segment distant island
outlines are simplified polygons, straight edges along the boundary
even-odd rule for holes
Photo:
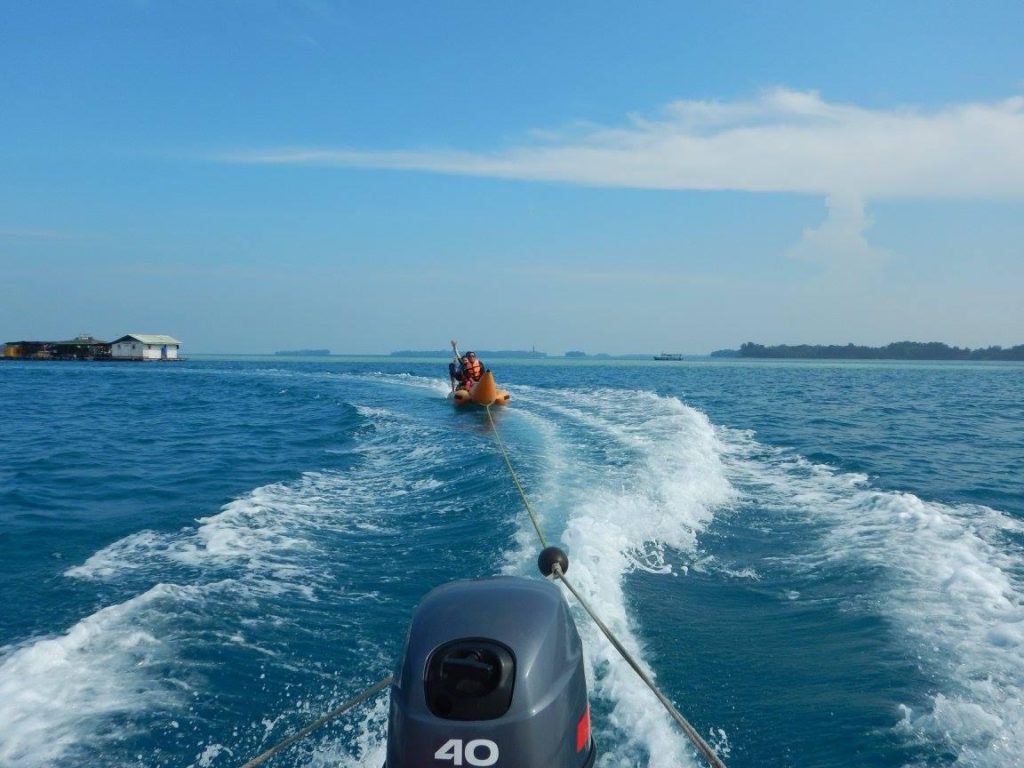
[[[474,350],[482,359],[493,358],[544,358],[548,357],[547,353],[532,350],[528,351],[518,350]],[[394,351],[389,354],[393,357],[417,357],[440,358],[448,358],[452,357],[452,350],[434,350],[424,351],[406,350]]]
[[[798,359],[908,360],[999,360],[1024,361],[1024,344],[1006,348],[995,346],[975,349],[952,347],[940,342],[920,342],[903,341],[891,343],[883,347],[870,347],[851,344],[843,345],[788,345],[766,346],[750,342],[742,344],[739,350],[718,350],[711,353],[711,357]]]
[[[552,355],[534,350],[529,351],[521,350],[475,350],[480,357],[485,360],[490,358],[551,359],[557,360],[561,357],[569,359],[621,359],[646,358],[648,355],[613,355],[606,353],[588,353],[578,350],[570,350],[561,355]],[[425,351],[401,350],[388,353],[393,357],[451,358],[452,354],[451,350],[433,350]]]
[[[296,350],[277,351],[274,354],[278,356],[330,356],[330,349],[300,349]]]

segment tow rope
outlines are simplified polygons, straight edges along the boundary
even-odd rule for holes
[[[568,580],[558,559],[553,559],[549,571],[541,571],[562,582],[621,656],[659,700],[669,714],[712,768],[726,768],[725,764],[713,749],[662,692]],[[244,764],[240,768],[255,768],[298,741],[308,736],[355,707],[383,691],[394,681],[390,675],[375,684]],[[499,449],[541,544],[547,555],[547,550],[556,551],[564,558],[564,553],[549,547],[523,487],[514,469],[488,404],[484,406]]]
[[[644,683],[655,695],[694,746],[713,768],[727,768],[722,760],[689,722],[659,689],[652,679],[644,671],[613,633],[598,616],[567,579],[560,563],[556,559],[551,566],[551,574],[565,585],[628,665],[633,669]],[[548,546],[524,490],[512,465],[492,414],[490,404],[485,407],[496,441],[543,548],[547,550]]]
[[[241,768],[255,768],[268,760],[281,751],[314,732],[351,709],[382,691],[392,683],[394,676],[388,676],[364,691],[323,716],[317,720],[244,764]]]
[[[486,404],[485,409],[493,431],[494,436],[503,458],[522,501],[540,541],[543,548],[547,548],[548,545],[539,525],[537,518],[530,505],[529,501],[510,460],[508,453],[498,431],[496,423],[491,412],[491,406]]]

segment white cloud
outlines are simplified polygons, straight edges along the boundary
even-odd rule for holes
[[[865,241],[865,201],[901,198],[1024,198],[1024,97],[1017,96],[993,103],[965,103],[929,110],[919,108],[875,109],[826,102],[816,93],[779,88],[745,101],[680,101],[668,105],[656,117],[630,116],[623,126],[611,127],[577,124],[563,132],[536,132],[520,145],[483,152],[444,150],[371,150],[298,148],[238,153],[222,158],[233,162],[375,168],[627,188],[767,192],[823,195],[828,198],[829,218],[819,229],[807,231],[790,253],[801,258],[878,261],[883,254]]]
[[[533,142],[486,152],[443,150],[367,150],[296,148],[236,153],[224,158],[236,162],[381,168],[636,188],[728,190],[823,194],[852,193],[864,199],[904,197],[1024,197],[1024,96],[993,103],[962,104],[931,111],[910,108],[879,110],[824,102],[817,93],[775,89],[749,101],[729,102],[680,101],[668,105],[657,118],[631,117],[623,127],[577,126],[565,133],[532,134]]]
[[[828,217],[818,228],[805,228],[801,241],[789,250],[789,255],[794,258],[813,263],[827,264],[848,278],[859,272],[873,269],[888,258],[888,252],[868,243],[865,234],[872,222],[866,213],[862,199],[854,194],[834,194],[827,197]]]

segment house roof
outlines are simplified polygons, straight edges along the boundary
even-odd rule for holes
[[[104,345],[108,343],[89,335],[79,335],[73,339],[55,342],[49,342],[51,343],[61,345]]]
[[[177,345],[181,345],[180,341],[168,335],[138,334],[128,334],[117,339],[110,343],[114,344],[130,340],[134,340],[143,344],[156,345],[170,344]]]

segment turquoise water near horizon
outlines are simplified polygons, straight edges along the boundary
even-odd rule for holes
[[[1024,744],[1024,365],[1008,363],[687,360],[674,362],[549,358],[493,361],[514,402],[495,417],[548,539],[567,547],[574,582],[654,674],[664,690],[732,766],[1015,766]],[[504,573],[533,577],[537,544],[483,414],[456,411],[447,403],[444,365],[436,359],[204,357],[169,365],[5,362],[0,368],[5,425],[0,452],[0,766],[226,766],[240,763],[392,671],[412,609],[429,589],[446,581]],[[577,615],[586,650],[600,766],[700,765],[681,735],[582,615]],[[383,762],[384,698],[274,760],[277,766],[378,766]]]

